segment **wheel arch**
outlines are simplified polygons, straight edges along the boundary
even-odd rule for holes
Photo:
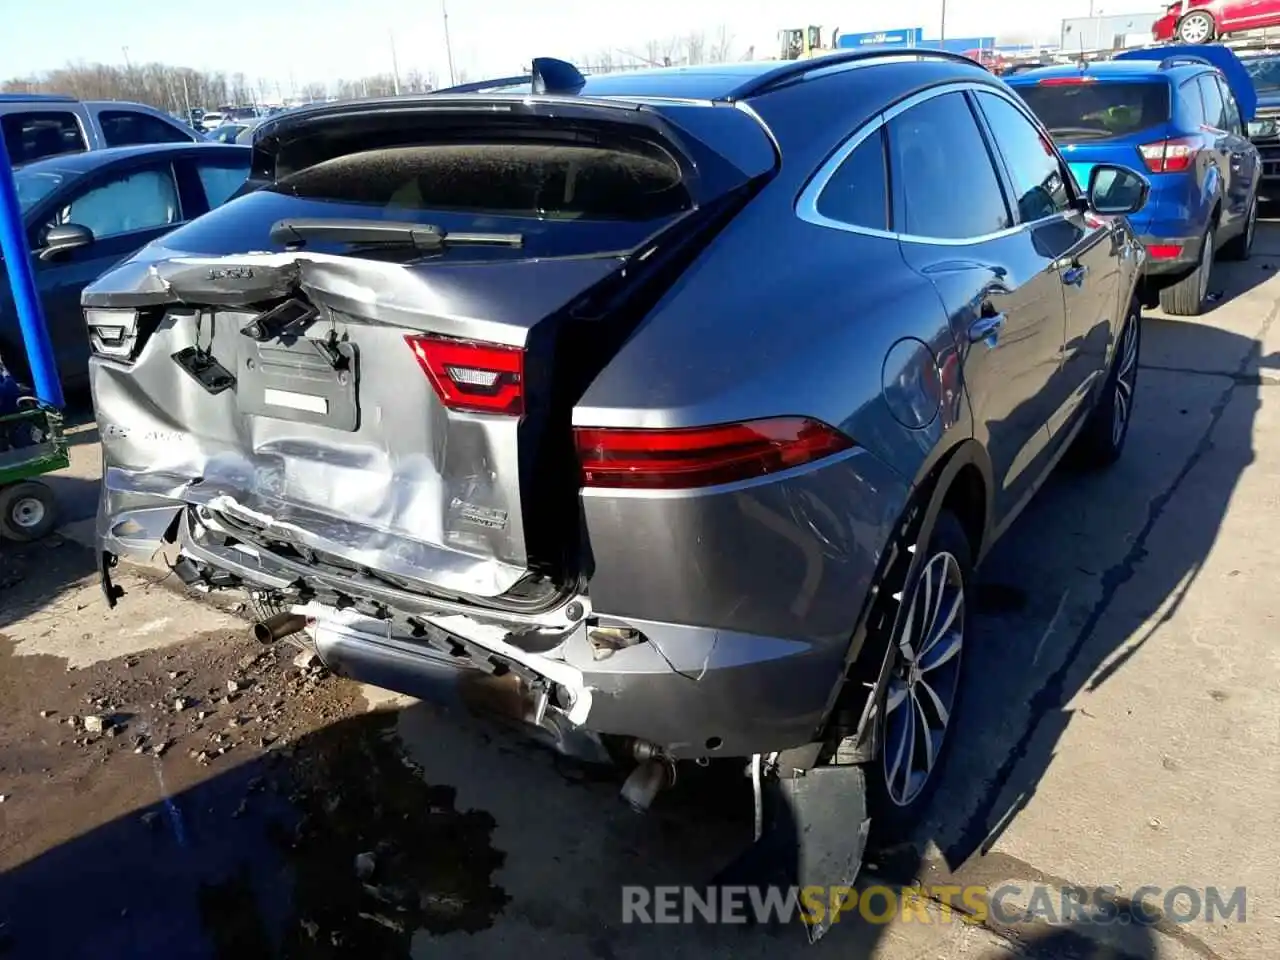
[[[914,547],[929,540],[940,513],[946,508],[956,514],[969,539],[976,566],[992,544],[992,470],[989,457],[981,444],[970,438],[956,444],[924,470],[914,487],[893,535],[883,551],[876,578],[854,630],[844,672],[834,688],[816,740],[839,741],[840,762],[864,762],[879,754],[874,721],[883,697],[890,640],[901,611],[895,595],[904,597],[919,574],[924,558]]]

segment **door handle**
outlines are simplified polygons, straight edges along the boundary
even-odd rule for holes
[[[970,343],[977,343],[985,341],[993,348],[996,344],[996,339],[1005,322],[1005,316],[999,313],[991,312],[984,308],[983,314],[971,324],[968,330],[968,335]]]
[[[1084,280],[1087,273],[1087,266],[1077,264],[1062,272],[1062,283],[1078,287],[1082,286]]]

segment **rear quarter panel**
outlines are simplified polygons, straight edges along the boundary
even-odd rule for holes
[[[856,454],[750,483],[686,493],[586,490],[583,497],[585,527],[594,568],[591,579],[592,606],[602,613],[669,619],[797,638],[848,638],[885,541],[898,521],[914,485],[951,445],[972,434],[960,385],[956,344],[934,287],[906,266],[897,241],[813,225],[796,217],[795,203],[807,179],[842,138],[785,160],[780,174],[693,264],[586,392],[574,412],[575,426],[693,426],[789,415],[815,417],[842,430],[859,445]],[[907,427],[891,412],[911,405],[885,399],[913,397],[922,413]],[[662,565],[640,562],[656,555],[667,558]]]

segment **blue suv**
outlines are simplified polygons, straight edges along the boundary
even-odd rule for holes
[[[1041,68],[1014,76],[1007,80],[1046,125],[1079,183],[1088,183],[1091,170],[1099,163],[1135,165],[1149,173],[1151,197],[1143,210],[1129,219],[1148,251],[1141,291],[1143,303],[1175,315],[1194,316],[1203,312],[1214,255],[1237,260],[1248,258],[1254,237],[1261,167],[1258,152],[1248,139],[1246,127],[1256,106],[1256,95],[1242,64],[1229,49],[1217,46],[1130,50],[1109,61]]]

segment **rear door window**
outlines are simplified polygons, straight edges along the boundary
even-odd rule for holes
[[[1020,222],[1033,222],[1067,210],[1072,199],[1060,164],[1052,146],[1020,110],[1001,96],[980,91],[975,96],[989,125],[998,150],[1003,158],[1013,185]]]
[[[1011,221],[993,161],[964,93],[954,92],[930,98],[891,119],[887,124],[890,156],[890,181],[893,186],[893,221],[895,231],[915,237],[941,239],[975,239],[1011,227]]]
[[[1112,82],[1069,78],[1051,78],[1051,82],[1031,85],[1019,85],[1015,89],[1057,141],[1069,143],[1125,137],[1167,122],[1170,118],[1170,87],[1165,80]]]
[[[859,144],[840,165],[824,186],[816,202],[817,211],[821,216],[850,225],[880,230],[889,229],[889,209],[886,158],[883,130],[878,129]]]
[[[15,164],[23,164],[54,155],[83,152],[87,146],[79,121],[72,111],[28,111],[9,113],[0,117],[0,125],[11,162]]]
[[[85,226],[98,239],[151,229],[179,222],[181,218],[178,194],[171,168],[167,166],[133,171],[107,183],[92,187],[74,197],[56,213],[49,226],[71,224]]]
[[[193,139],[176,126],[153,116],[136,111],[122,110],[103,110],[98,115],[106,146],[118,146],[159,143],[189,142]]]

